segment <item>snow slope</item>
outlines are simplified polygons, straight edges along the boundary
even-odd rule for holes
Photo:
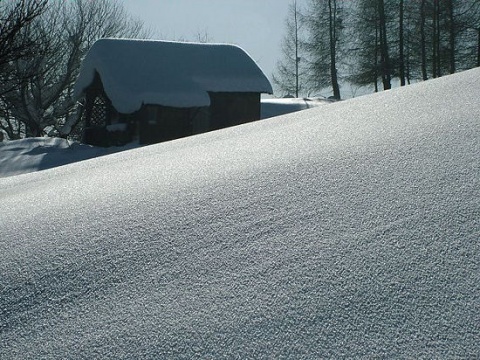
[[[262,358],[474,358],[480,357],[480,161],[479,152],[480,116],[480,68],[420,84],[175,141],[145,147],[35,173],[0,178],[0,359],[47,359]]]
[[[29,138],[10,141],[0,142],[0,178],[28,173],[47,169],[93,158],[132,148],[138,146],[138,144],[130,144],[124,147],[101,148],[73,142],[58,138],[45,138]]]
[[[0,142],[0,178],[33,172],[47,169],[93,158],[131,149],[139,146],[138,143],[133,143],[120,147],[103,148],[74,142],[58,138],[52,138],[44,137],[42,138],[26,138],[18,140]],[[291,98],[287,99],[263,99],[261,106],[261,118],[263,119],[299,111],[332,103],[328,100],[306,99],[298,99]]]

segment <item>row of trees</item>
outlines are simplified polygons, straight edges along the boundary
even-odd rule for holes
[[[55,0],[0,0],[0,129],[11,139],[16,139],[26,136],[39,136],[53,132],[59,135],[65,135],[80,118],[81,110],[72,97],[74,83],[78,74],[82,59],[95,40],[105,37],[128,37],[132,38],[149,37],[149,31],[143,24],[128,15],[121,3],[114,0],[73,0],[69,1]]]
[[[295,2],[290,6],[286,24],[286,33],[282,46],[283,56],[274,75],[274,82],[281,93],[309,95],[329,88],[334,98],[341,99],[340,84],[348,83],[354,86],[367,87],[374,91],[391,88],[393,84],[406,85],[412,82],[441,76],[480,65],[480,0],[363,0],[353,1],[331,0],[309,0],[306,7],[300,9]]]

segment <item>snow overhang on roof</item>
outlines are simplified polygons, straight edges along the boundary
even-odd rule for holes
[[[139,110],[142,104],[155,104],[176,107],[197,107],[210,105],[210,98],[207,92],[247,92],[272,93],[272,86],[267,78],[255,62],[244,50],[237,46],[222,44],[206,44],[143,40],[117,39],[101,39],[94,43],[83,62],[74,90],[74,97],[81,97],[88,86],[92,84],[96,72],[100,76],[104,89],[116,110],[122,113],[131,113]]]

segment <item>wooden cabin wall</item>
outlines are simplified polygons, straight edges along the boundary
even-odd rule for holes
[[[209,93],[211,101],[210,111],[211,115],[210,123],[211,130],[214,130],[258,120],[260,119],[260,93],[222,93],[212,92]]]
[[[177,108],[154,105],[146,105],[138,112],[138,120],[139,142],[142,144],[151,144],[175,139],[205,132],[210,130],[210,112],[208,107],[184,108]]]
[[[139,144],[151,144],[171,140],[253,121],[260,119],[260,93],[209,93],[211,101],[210,107],[184,108],[167,107],[158,105],[145,105],[137,112],[130,115],[117,113],[104,91],[100,77],[96,74],[94,82],[86,91],[86,105],[85,110],[86,124],[83,141],[89,144],[101,146],[121,145],[138,137]],[[109,125],[123,123],[128,125],[125,131],[108,131]]]
[[[192,127],[192,134],[198,134],[206,132],[211,130],[210,121],[210,107],[197,107],[195,108],[190,108],[190,115]]]
[[[189,110],[187,109],[160,106],[156,105],[146,105],[141,109],[139,116],[139,142],[142,144],[151,144],[183,137],[193,134],[192,132],[189,115]]]

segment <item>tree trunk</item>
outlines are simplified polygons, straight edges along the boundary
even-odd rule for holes
[[[477,42],[478,40],[477,47],[477,67],[480,67],[480,26],[477,30],[478,35]]]
[[[440,4],[439,0],[434,0],[433,5],[434,5],[433,10],[433,16],[432,20],[433,24],[432,53],[432,78],[441,77],[441,69],[440,40]]]
[[[449,58],[449,70],[450,74],[456,73],[455,72],[456,68],[455,67],[455,28],[454,11],[454,7],[453,0],[448,0],[447,6],[448,10],[449,24],[449,45],[450,49]]]
[[[295,97],[298,98],[299,96],[299,59],[300,61],[298,54],[298,29],[297,8],[297,4],[296,0],[295,0],[294,5],[294,16],[295,36]]]
[[[399,12],[399,70],[400,80],[401,86],[405,86],[406,83],[405,78],[405,70],[404,47],[404,0],[400,0],[399,7],[400,7]]]
[[[437,10],[438,0],[434,0],[433,4],[434,4],[433,8],[432,17],[432,27],[433,25],[432,38],[432,77],[435,78],[438,76],[437,73],[437,57],[438,55],[436,51],[437,49],[437,35],[436,37],[437,29],[437,19],[436,21],[437,14]]]
[[[39,137],[43,135],[43,132],[41,128],[33,121],[26,125],[26,137]]]
[[[330,47],[330,63],[331,79],[333,94],[334,98],[340,100],[340,91],[336,66],[336,0],[329,0],[329,25]]]
[[[388,50],[388,41],[386,28],[386,20],[384,4],[384,0],[379,0],[378,3],[379,16],[380,26],[380,46],[382,65],[382,79],[383,85],[385,90],[391,89],[391,75],[390,73],[391,69]]]
[[[426,56],[426,37],[425,33],[426,13],[426,0],[422,0],[421,3],[420,12],[421,20],[420,18],[421,52],[421,66],[422,78],[424,81],[429,79],[428,78],[427,70],[426,63],[427,63]]]
[[[441,44],[441,36],[440,17],[441,15],[440,0],[435,0],[436,10],[436,43],[436,52],[437,56],[436,59],[437,65],[436,63],[438,77],[442,77],[442,70],[441,65],[442,67]]]
[[[378,23],[376,20],[375,25],[375,45],[374,50],[375,48],[374,57],[374,86],[375,92],[379,92],[378,83],[378,76],[379,78],[378,69],[378,52],[379,34]]]

